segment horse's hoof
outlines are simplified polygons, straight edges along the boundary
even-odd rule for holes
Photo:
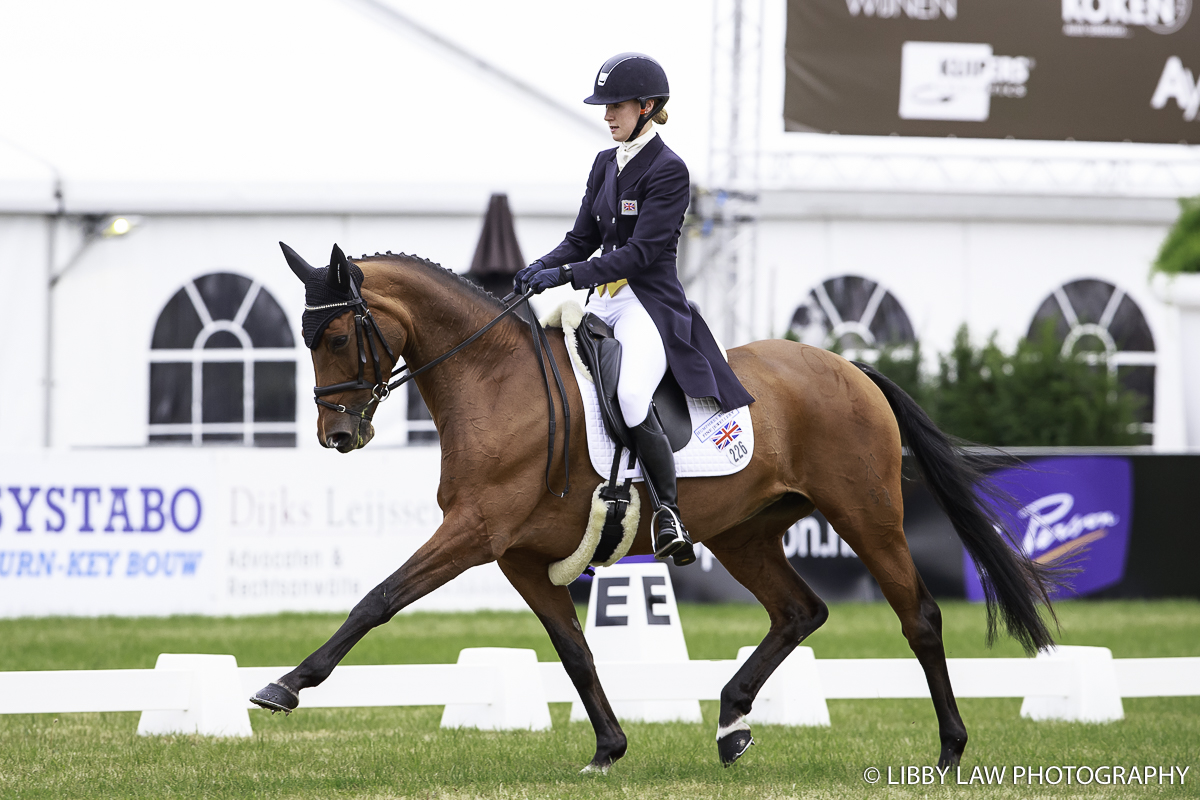
[[[299,706],[298,695],[277,682],[272,682],[250,698],[251,702],[274,713],[281,711],[288,715]]]
[[[612,766],[611,763],[606,765],[602,765],[592,762],[583,768],[580,772],[580,774],[594,774],[607,775]]]
[[[736,730],[717,740],[719,758],[723,766],[727,768],[740,758],[754,742],[749,730]]]
[[[961,761],[962,754],[965,749],[965,740],[951,744],[944,746],[941,752],[938,763],[938,769],[944,769],[959,766]]]

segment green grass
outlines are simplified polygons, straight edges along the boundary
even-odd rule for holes
[[[0,717],[0,797],[198,797],[624,798],[921,797],[925,796],[1082,797],[1200,796],[1200,697],[1125,700],[1126,720],[1108,725],[1033,723],[1019,718],[1020,700],[962,700],[959,704],[971,735],[964,766],[1145,764],[1191,766],[1186,786],[1127,786],[944,787],[868,786],[860,779],[864,768],[930,763],[936,756],[936,724],[929,701],[830,701],[831,729],[758,726],[755,747],[731,770],[718,766],[713,739],[717,704],[703,702],[704,724],[626,724],[630,753],[605,777],[577,775],[595,747],[589,725],[567,723],[568,705],[552,705],[552,732],[493,733],[439,730],[440,708],[303,709],[288,718],[252,711],[253,739],[216,740],[193,736],[137,737],[137,714],[16,715]],[[201,617],[0,620],[0,670],[151,667],[159,652],[232,652],[242,665],[293,665],[325,640],[341,621],[338,615],[310,614],[231,619]],[[463,646],[533,647],[541,660],[555,660],[549,641],[531,613],[403,614],[364,639],[345,663],[451,662]],[[1200,602],[1147,602],[1061,603],[1062,643],[1107,645],[1117,657],[1200,656]],[[884,605],[834,605],[828,624],[808,641],[819,657],[910,657],[893,613]],[[766,614],[755,606],[682,606],[681,614],[692,658],[732,658],[740,646],[757,642],[766,630]],[[1019,649],[1007,639],[986,650],[982,608],[964,603],[943,603],[945,638],[951,657],[1018,656]]]

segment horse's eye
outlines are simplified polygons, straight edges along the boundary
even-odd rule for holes
[[[348,335],[340,335],[332,338],[331,345],[334,350],[340,349],[346,345],[348,341]]]

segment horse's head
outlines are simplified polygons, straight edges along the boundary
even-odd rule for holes
[[[318,407],[318,438],[322,445],[346,453],[364,446],[374,437],[371,419],[379,401],[387,396],[387,382],[397,358],[374,319],[361,293],[364,276],[358,266],[349,261],[338,246],[334,244],[329,267],[313,268],[291,248],[280,242],[285,258],[293,271],[306,286],[306,302],[303,323],[304,340],[312,353],[316,381],[314,392]]]

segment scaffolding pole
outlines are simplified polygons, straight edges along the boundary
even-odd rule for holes
[[[700,252],[686,277],[688,282],[697,285],[705,307],[726,345],[734,346],[754,339],[757,300],[756,281],[756,258],[760,148],[761,85],[764,0],[713,0],[713,13],[708,185],[697,189],[693,204],[694,224]]]

